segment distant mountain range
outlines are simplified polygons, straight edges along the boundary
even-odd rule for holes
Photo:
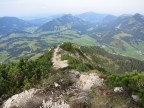
[[[117,51],[121,53],[122,52],[127,52],[125,53],[127,56],[132,54],[136,55],[136,53],[139,53],[141,57],[142,54],[143,56],[143,51],[144,51],[143,47],[140,47],[143,45],[144,37],[144,16],[139,14],[134,14],[136,15],[128,16],[121,16],[119,17],[114,21],[113,22],[108,24],[109,25],[103,26],[103,25],[97,29],[97,28],[92,32],[96,32],[91,35],[97,40],[97,41],[103,44],[110,45],[111,47],[112,48],[108,47],[115,52],[115,48],[117,48]],[[131,53],[131,54],[128,53],[132,52]],[[128,51],[129,50],[131,51]]]
[[[84,20],[85,21],[87,21],[93,23],[102,23],[103,22],[108,23],[116,19],[117,17],[113,15],[107,14],[100,14],[92,12],[88,12],[75,16],[77,17]]]
[[[28,22],[21,19],[19,19],[15,17],[1,17],[0,20],[0,34],[2,35],[14,32],[15,32],[19,31],[17,32],[22,31],[25,29],[23,28],[34,26],[32,24]]]
[[[41,19],[37,19],[32,21],[25,21],[18,18],[12,17],[4,17],[0,18],[0,51],[2,62],[8,61],[13,59],[20,58],[24,55],[30,57],[38,53],[44,52],[48,47],[57,44],[68,41],[82,45],[97,45],[114,54],[119,54],[124,56],[128,56],[143,60],[144,58],[144,16],[140,14],[115,16],[107,14],[99,14],[91,12],[87,12],[82,14],[73,16],[74,15],[69,14]]]
[[[69,29],[73,30],[82,31],[80,32],[85,31],[86,31],[86,29],[90,28],[90,26],[88,22],[84,21],[83,20],[73,16],[70,14],[66,14],[68,15],[65,15],[59,18],[57,18],[49,22],[48,22],[41,26],[36,30],[37,32],[50,31],[58,31],[71,30]]]
[[[62,16],[63,15],[55,15],[47,17],[43,18],[39,18],[30,20],[27,21],[35,25],[40,26],[54,19]]]

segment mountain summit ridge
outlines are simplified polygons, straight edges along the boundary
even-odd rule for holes
[[[85,106],[89,108],[95,108],[99,106],[104,107],[106,102],[109,108],[111,108],[111,106],[124,108],[127,107],[140,108],[139,106],[143,104],[136,105],[137,101],[135,100],[132,101],[133,97],[136,96],[139,98],[139,102],[141,102],[139,95],[129,93],[129,89],[132,93],[134,91],[133,87],[127,89],[124,84],[128,84],[124,82],[131,80],[126,78],[133,78],[132,75],[144,75],[140,70],[137,71],[142,73],[129,72],[129,73],[117,74],[111,70],[109,73],[109,67],[114,69],[120,67],[120,69],[127,64],[133,66],[139,63],[144,63],[140,61],[134,59],[123,57],[118,55],[114,57],[107,53],[103,50],[98,47],[92,47],[80,46],[76,44],[65,42],[59,46],[53,47],[46,53],[34,61],[26,60],[23,59],[17,63],[13,63],[7,66],[10,68],[8,72],[6,67],[5,69],[6,64],[1,66],[0,71],[7,72],[8,78],[4,79],[6,82],[12,78],[12,82],[8,83],[3,83],[0,93],[4,93],[9,95],[16,94],[14,95],[2,104],[2,108],[9,108],[13,107],[22,108],[20,107],[27,108],[39,107],[46,108],[51,108],[55,107],[66,108],[84,108]],[[52,58],[56,56],[61,57],[61,61],[66,60],[68,61],[68,65],[66,67],[62,67],[56,68]],[[125,76],[123,80],[123,84],[119,84],[118,79],[121,79],[121,75]],[[127,69],[134,70],[133,68],[127,67],[125,71],[121,69],[121,71],[126,72]],[[10,71],[16,69],[14,73]],[[118,58],[116,61],[113,59]],[[120,63],[116,62],[120,60]],[[135,77],[135,83],[137,81]],[[130,81],[129,84],[133,84]],[[113,84],[110,87],[109,84]],[[129,75],[131,77],[126,77]],[[5,75],[1,77],[6,77]],[[117,82],[119,85],[118,87]],[[19,77],[16,76],[19,75]],[[138,85],[132,85],[137,86]]]
[[[72,14],[66,14],[62,16],[62,17],[51,20],[53,21],[48,22],[37,29],[36,32],[45,31],[51,31],[58,30],[62,31],[60,30],[74,29],[78,30],[82,28],[82,31],[84,29],[85,31],[85,28],[89,28],[86,26],[88,26],[88,22],[86,22],[76,17],[71,15]]]

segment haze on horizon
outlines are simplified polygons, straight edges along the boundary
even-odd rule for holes
[[[144,14],[144,0],[0,0],[0,17],[5,16],[28,16],[44,14],[56,14],[69,13],[76,14],[91,11],[98,13],[107,13],[115,15],[126,14],[130,14],[139,13]]]

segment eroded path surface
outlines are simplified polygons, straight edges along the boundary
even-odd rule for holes
[[[54,50],[53,58],[52,56],[53,67],[56,69],[63,68],[68,66],[68,61],[67,60],[63,60],[62,62],[61,57],[61,50],[59,46]]]

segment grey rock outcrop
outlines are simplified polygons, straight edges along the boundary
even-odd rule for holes
[[[91,87],[95,85],[98,86],[102,86],[103,84],[103,79],[99,78],[98,74],[94,73],[80,73],[76,71],[73,70],[69,72],[70,78],[75,81],[73,85],[66,88],[62,89],[62,83],[54,82],[52,86],[52,87],[40,89],[34,89],[34,88],[23,92],[15,95],[10,98],[3,104],[3,108],[14,108],[12,107],[19,108],[69,108],[74,105],[75,107],[75,103],[82,105],[80,106],[87,105],[88,96],[88,92],[91,88]],[[68,96],[69,98],[69,100],[68,101],[63,97]]]

